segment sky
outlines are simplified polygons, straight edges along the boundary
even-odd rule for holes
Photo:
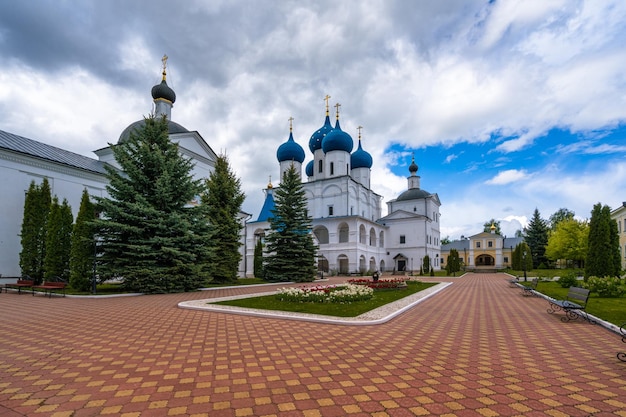
[[[138,1],[0,0],[0,129],[94,158],[93,151],[116,142],[124,128],[152,112],[151,87],[161,81],[162,55],[167,54],[167,83],[177,94],[171,120],[200,133],[216,153],[227,155],[247,197],[242,209],[257,219],[268,182],[278,185],[279,168],[275,151],[289,137],[289,118],[293,117],[293,135],[306,152],[305,164],[313,158],[308,148],[309,137],[324,124],[326,95],[331,95],[330,106],[340,102],[340,126],[358,142],[358,126],[362,126],[362,147],[372,155],[371,188],[383,197],[383,216],[388,202],[405,190],[412,156],[418,165],[422,189],[437,194],[441,202],[441,237],[453,239],[478,233],[491,218],[500,221],[503,234],[510,236],[527,225],[536,208],[545,220],[562,207],[574,212],[579,220],[588,218],[594,204],[601,203],[615,209],[626,200],[626,5],[623,0],[582,1],[576,0],[477,1],[473,0],[412,1],[404,0],[285,1],[189,0],[180,3],[166,0]]]

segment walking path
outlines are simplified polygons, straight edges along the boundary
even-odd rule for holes
[[[582,321],[563,323],[558,315],[547,314],[547,301],[534,297],[522,297],[518,289],[511,288],[502,274],[472,274],[451,280],[455,283],[384,324],[353,326],[308,322],[178,308],[179,302],[247,294],[259,289],[244,287],[194,293],[99,299],[47,297],[11,294],[0,294],[0,417],[29,416],[80,417],[104,415],[119,416],[351,416],[366,417],[430,415],[471,416],[626,416],[626,365],[614,356],[623,347],[619,337],[602,327]]]

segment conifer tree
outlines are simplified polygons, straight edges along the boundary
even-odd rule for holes
[[[70,283],[71,287],[79,291],[89,291],[95,260],[95,237],[93,223],[95,216],[95,206],[91,201],[88,192],[84,188],[80,206],[73,229],[70,256]]]
[[[37,186],[33,180],[30,185],[25,197],[24,212],[20,236],[22,249],[20,253],[20,266],[22,275],[28,275],[37,283],[42,283],[44,275],[44,263],[46,243],[46,233],[48,217],[51,203],[51,193],[48,179],[44,178],[41,185]]]
[[[65,281],[69,280],[69,261],[70,257],[73,220],[71,209],[66,199],[60,205],[57,196],[54,196],[50,209],[47,225],[46,238],[46,253],[44,261],[44,276],[46,280],[53,280],[58,277]]]
[[[240,212],[245,196],[241,189],[241,182],[232,171],[229,165],[228,159],[224,154],[217,157],[215,168],[206,182],[206,192],[202,197],[202,205],[205,203],[209,221],[213,225],[214,233],[212,241],[214,256],[212,264],[212,275],[213,281],[221,283],[236,281],[241,256],[239,249],[241,245],[240,234],[243,227],[239,218]]]
[[[273,216],[269,219],[271,231],[266,238],[266,250],[265,279],[273,281],[286,281],[305,282],[314,280],[316,272],[315,260],[317,249],[314,243],[311,232],[312,228],[310,219],[307,212],[307,200],[298,174],[293,165],[284,173],[281,185],[275,192],[275,208],[273,212]]]
[[[458,251],[455,249],[451,249],[447,260],[446,266],[446,270],[447,274],[451,274],[455,277],[456,272],[460,271],[460,260]]]
[[[621,266],[619,263],[619,244],[617,232],[617,225],[611,225],[615,223],[610,217],[610,208],[598,203],[592,208],[591,217],[589,223],[589,231],[587,257],[585,264],[585,278],[592,276],[601,277],[612,276],[619,276]]]
[[[254,258],[254,262],[253,266],[254,270],[254,276],[257,278],[263,278],[263,244],[261,239],[258,239],[256,246],[255,244]]]
[[[483,231],[489,233],[491,233],[491,227],[494,226],[495,228],[494,232],[500,235],[501,233],[501,226],[500,221],[497,221],[493,218],[487,222],[484,223],[483,227],[484,227]]]
[[[100,274],[104,277],[118,276],[127,289],[148,293],[178,292],[194,290],[205,285],[210,280],[211,240],[210,226],[207,220],[206,206],[188,204],[203,193],[202,182],[192,178],[193,163],[179,153],[178,145],[169,139],[167,118],[150,116],[146,118],[143,126],[131,133],[128,139],[112,147],[115,158],[123,172],[107,166],[109,183],[107,190],[110,198],[97,198],[102,215],[96,222],[98,226],[100,256],[98,260]]]
[[[428,274],[430,271],[431,266],[430,263],[430,259],[428,255],[425,255],[422,262],[423,270],[424,273]]]
[[[532,257],[532,262],[533,268],[536,268],[542,264],[546,265],[547,261],[545,254],[546,247],[548,243],[548,235],[549,229],[546,221],[542,219],[537,208],[536,208],[533,214],[533,216],[528,226],[525,231],[525,241],[530,249],[530,254]]]

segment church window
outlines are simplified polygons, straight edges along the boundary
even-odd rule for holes
[[[480,247],[480,242],[476,242],[476,248],[480,248],[481,246]]]
[[[334,164],[332,161],[330,164],[330,175],[334,175]]]
[[[349,241],[349,228],[347,224],[346,223],[342,223],[339,227],[338,231],[339,233],[339,243],[344,243]]]
[[[417,211],[415,206],[413,209],[414,213],[415,212]]]
[[[334,212],[333,206],[328,206],[328,214],[329,216],[333,216],[333,212]]]
[[[323,162],[324,161],[320,160],[318,162],[318,172],[321,173],[323,172]]]
[[[405,235],[400,235],[400,244],[404,244],[406,243],[406,239]]]
[[[489,248],[493,247],[493,242],[491,241],[488,242],[488,247],[491,247]]]

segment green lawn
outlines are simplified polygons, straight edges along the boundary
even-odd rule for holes
[[[595,293],[591,293],[587,305],[586,311],[591,314],[601,319],[621,327],[626,322],[626,297],[612,298],[601,298]],[[557,299],[565,299],[569,288],[563,288],[556,282],[550,282],[540,281],[537,287],[537,291],[550,297]]]
[[[307,303],[280,301],[273,295],[218,302],[213,304],[226,305],[259,309],[285,311],[316,314],[340,317],[354,317],[376,308],[416,293],[437,284],[438,283],[426,283],[411,281],[407,281],[408,286],[404,289],[392,290],[383,290],[375,291],[372,299],[366,301],[362,301],[345,304],[313,303]]]

